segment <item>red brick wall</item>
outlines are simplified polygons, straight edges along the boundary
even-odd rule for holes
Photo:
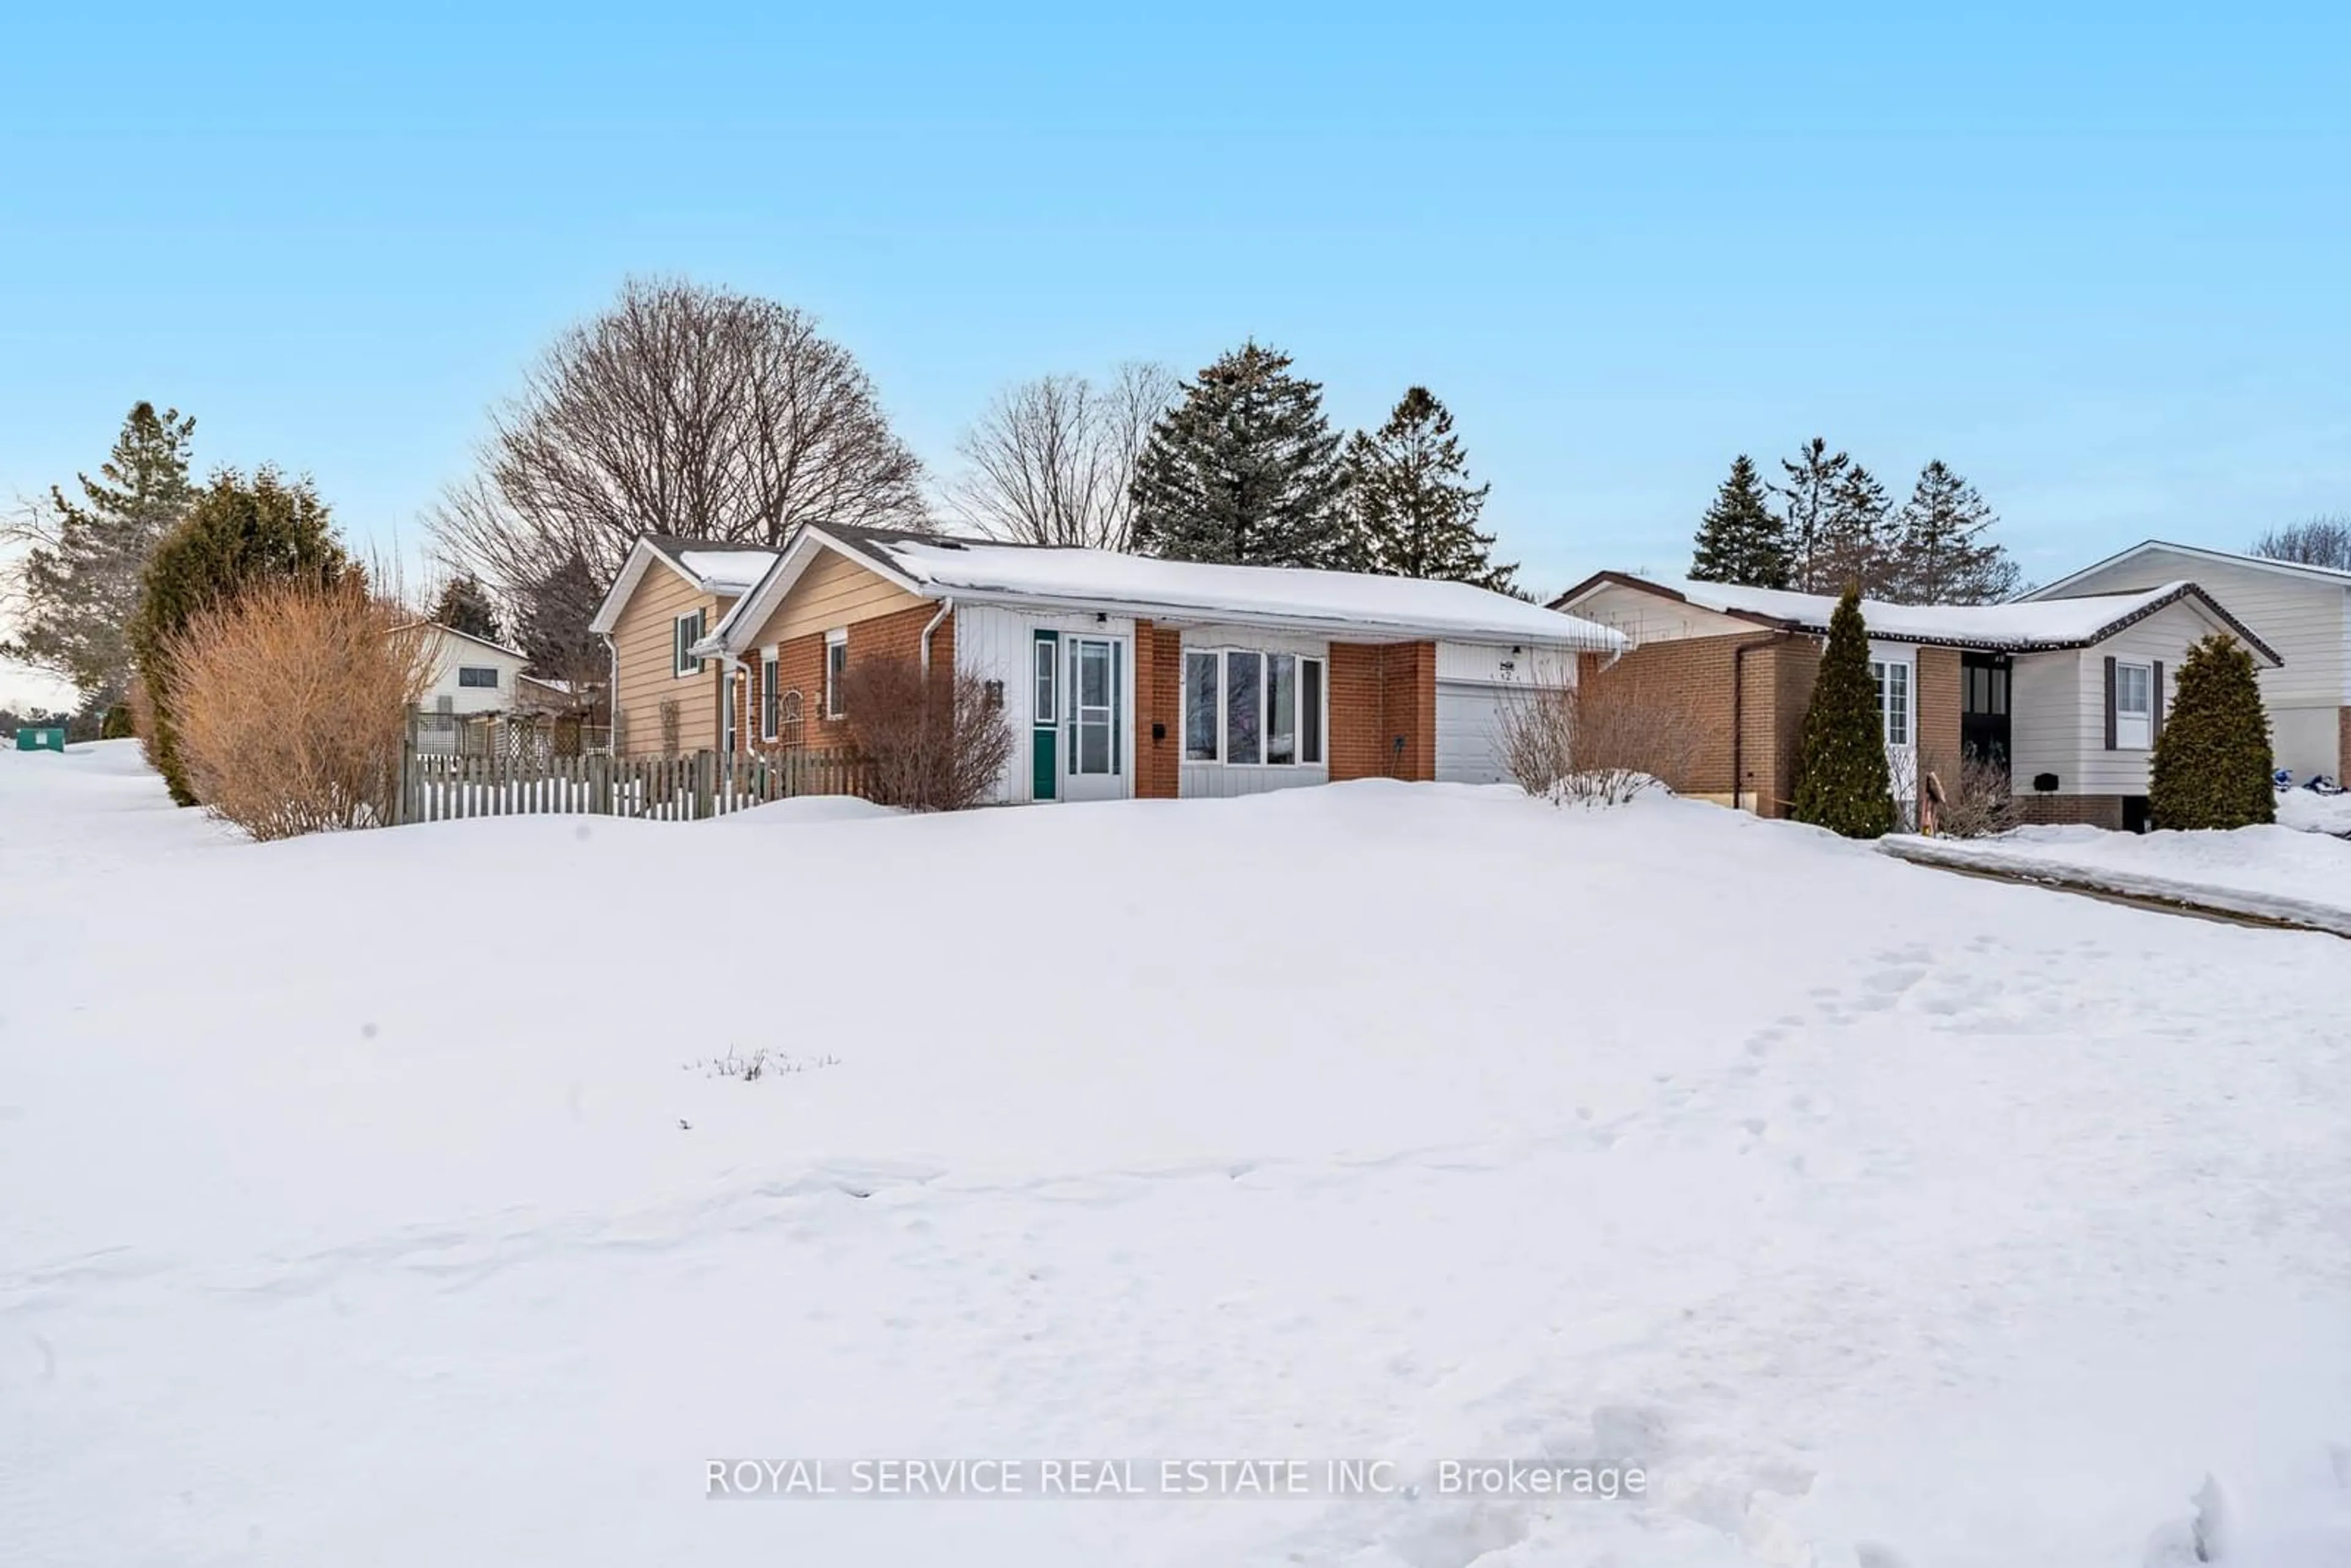
[[[785,742],[811,748],[846,747],[854,741],[848,720],[834,721],[825,716],[825,633],[816,632],[787,641],[778,646],[778,681],[781,691],[801,693],[801,724],[796,733],[787,727]],[[862,660],[891,657],[920,658],[921,632],[937,612],[935,606],[925,604],[852,625],[847,630],[848,659],[852,668]],[[955,622],[952,613],[932,633],[932,670],[936,674],[954,670]],[[754,665],[754,689],[761,653],[755,649],[747,656]],[[756,736],[756,730],[745,729],[745,736]]]
[[[1426,780],[1435,778],[1435,643],[1425,642],[1393,645],[1332,643],[1329,650],[1330,776],[1334,780],[1378,777]],[[1400,759],[1393,744],[1399,735],[1406,742]]]
[[[1584,655],[1579,675],[1596,693],[1614,685],[1628,700],[1667,705],[1679,714],[1687,731],[1682,752],[1663,767],[1667,782],[1679,792],[1729,801],[1735,795],[1751,795],[1761,815],[1782,816],[1792,793],[1793,770],[1804,711],[1818,671],[1819,651],[1808,637],[1745,632],[1712,637],[1667,640],[1645,644],[1610,664],[1603,655]],[[1734,707],[1740,716],[1735,781],[1732,724]],[[1743,694],[1735,696],[1734,684],[1743,662]]]
[[[2076,795],[2035,792],[2028,789],[2016,793],[2013,798],[2019,821],[2034,824],[2088,825],[2120,831],[2124,821],[2124,797],[2117,795]]]
[[[1176,799],[1179,792],[1182,747],[1181,703],[1182,657],[1180,631],[1139,620],[1135,625],[1135,795],[1143,799]],[[1153,725],[1164,726],[1165,737],[1154,739]]]

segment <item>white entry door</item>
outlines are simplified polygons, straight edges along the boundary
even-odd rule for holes
[[[1071,800],[1123,799],[1128,795],[1128,721],[1125,710],[1126,641],[1121,637],[1065,636],[1067,699],[1063,739],[1063,798]]]

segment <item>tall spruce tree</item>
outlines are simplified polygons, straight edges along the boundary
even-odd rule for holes
[[[591,683],[610,681],[610,651],[589,627],[604,594],[584,556],[574,555],[558,565],[527,588],[517,630],[517,643],[528,658],[529,670],[544,678],[570,684],[577,699]]]
[[[121,699],[132,671],[126,632],[138,606],[141,574],[156,545],[185,517],[193,494],[188,475],[194,419],[141,402],[131,411],[99,476],[77,476],[81,500],[69,499],[59,487],[51,489],[56,525],[52,538],[28,552],[22,568],[23,612],[18,636],[0,652],[65,678],[78,689],[88,708],[101,712]]]
[[[1813,592],[1841,591],[1849,585],[1858,585],[1865,597],[1880,595],[1894,560],[1890,500],[1883,486],[1864,465],[1854,463],[1845,468],[1832,492],[1816,543],[1813,573]]]
[[[1699,522],[1690,576],[1695,580],[1771,589],[1791,587],[1792,561],[1786,522],[1771,510],[1758,470],[1749,455],[1735,456],[1729,473]]]
[[[275,580],[306,580],[329,587],[353,568],[333,536],[329,511],[307,480],[287,481],[266,466],[248,480],[235,471],[223,471],[195,496],[185,520],[156,547],[142,576],[140,605],[130,628],[130,646],[153,712],[153,757],[177,804],[200,803],[178,754],[172,660],[175,643],[196,614],[234,602],[253,583]]]
[[[2225,830],[2274,821],[2273,752],[2252,653],[2225,633],[2214,633],[2194,645],[2176,673],[2177,692],[2154,739],[2148,801],[2153,825],[2158,829]]]
[[[1781,459],[1784,481],[1771,487],[1782,500],[1782,517],[1791,559],[1791,586],[1807,592],[1834,591],[1844,585],[1827,582],[1820,570],[1823,535],[1829,525],[1838,487],[1851,459],[1845,452],[1828,453],[1823,439],[1816,437],[1801,448],[1795,461]]]
[[[1409,387],[1375,435],[1358,431],[1347,442],[1343,455],[1348,516],[1354,538],[1352,552],[1364,570],[1398,577],[1462,581],[1511,592],[1516,564],[1497,564],[1491,557],[1494,537],[1476,528],[1491,486],[1468,484],[1466,459],[1448,409],[1425,387]]]
[[[1797,820],[1821,826],[1849,838],[1876,838],[1893,830],[1896,820],[1886,756],[1880,696],[1870,665],[1867,632],[1855,591],[1847,589],[1835,610],[1802,733],[1792,815]]]
[[[1219,359],[1181,387],[1179,401],[1155,423],[1136,465],[1134,485],[1134,544],[1140,552],[1181,560],[1303,567],[1358,567],[1342,503],[1345,486],[1337,437],[1322,410],[1320,384],[1291,375],[1290,357],[1251,341]]]
[[[430,619],[445,627],[496,643],[501,638],[501,622],[489,595],[476,577],[468,571],[453,575],[444,586],[431,611]]]
[[[1938,459],[1928,462],[1894,522],[1894,565],[1886,594],[1901,602],[1921,604],[1985,604],[2003,601],[2016,594],[2022,578],[2018,567],[1989,532],[1999,518],[1976,488]]]

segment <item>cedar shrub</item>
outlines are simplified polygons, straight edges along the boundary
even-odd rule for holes
[[[2261,700],[2252,653],[2225,633],[2214,633],[2194,645],[2177,672],[2175,697],[2157,736],[2152,757],[2148,810],[2158,829],[2230,829],[2274,821],[2273,759],[2267,718]]]
[[[1792,817],[1851,838],[1876,838],[1895,829],[1896,818],[1886,749],[1880,697],[1870,667],[1867,631],[1859,606],[1858,587],[1848,587],[1832,617],[1829,635],[1802,728]]]

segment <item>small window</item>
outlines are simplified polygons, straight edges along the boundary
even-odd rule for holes
[[[781,709],[779,690],[779,659],[776,651],[770,649],[763,658],[760,666],[761,737],[769,741],[777,739],[780,729]]]
[[[674,618],[674,677],[682,678],[700,674],[705,669],[705,662],[693,656],[689,650],[704,637],[705,613],[701,610]]]
[[[496,667],[460,666],[458,672],[458,684],[461,688],[496,689],[498,685],[498,673]]]
[[[1886,745],[1892,747],[1907,747],[1911,742],[1910,664],[1904,662],[1874,662],[1870,667],[1876,685]]]
[[[1197,762],[1214,762],[1218,759],[1219,697],[1219,656],[1210,653],[1188,653],[1185,658],[1185,760]]]
[[[2147,749],[2152,745],[2152,667],[2146,664],[2118,663],[2116,667],[2116,739],[2118,749]]]
[[[845,678],[848,666],[847,633],[845,628],[828,632],[826,637],[825,714],[830,720],[845,717]]]
[[[1033,643],[1035,693],[1032,723],[1039,726],[1051,726],[1058,722],[1056,639],[1050,636],[1038,636]]]
[[[1296,759],[1297,659],[1290,653],[1266,654],[1265,663],[1266,716],[1265,732],[1265,761],[1270,765],[1291,766]]]

